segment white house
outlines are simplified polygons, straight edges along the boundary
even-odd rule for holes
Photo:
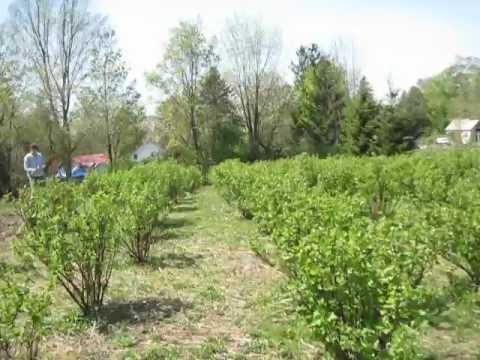
[[[152,142],[147,142],[149,143],[145,143],[139,147],[134,151],[132,155],[132,159],[135,161],[142,161],[150,159],[162,157],[164,154],[164,150],[161,146],[157,144]]]
[[[464,119],[455,119],[448,125],[446,129],[446,133],[455,143],[462,144],[480,143],[480,120]]]

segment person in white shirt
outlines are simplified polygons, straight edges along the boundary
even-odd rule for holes
[[[38,145],[34,144],[30,144],[30,151],[24,158],[24,168],[30,183],[32,187],[34,183],[45,180],[45,164],[44,159],[42,155],[39,151]]]

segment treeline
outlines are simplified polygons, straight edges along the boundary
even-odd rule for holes
[[[168,96],[158,109],[159,129],[167,148],[179,157],[189,158],[206,167],[230,157],[239,157],[250,161],[288,156],[303,152],[326,154],[340,152],[358,154],[393,154],[413,148],[415,139],[430,129],[430,121],[422,91],[417,86],[404,93],[391,89],[386,102],[376,100],[368,80],[362,76],[354,64],[342,61],[342,48],[327,54],[316,44],[298,49],[296,60],[290,65],[295,77],[293,85],[287,83],[276,68],[280,55],[280,40],[277,33],[253,19],[235,17],[228,21],[219,46],[207,40],[198,22],[182,22],[173,30],[163,60],[149,77],[150,83],[162,89]]]
[[[262,24],[258,19],[235,16],[227,19],[223,32],[210,40],[204,33],[200,21],[182,21],[172,29],[159,65],[147,75],[147,80],[162,98],[153,121],[146,121],[146,112],[134,82],[129,81],[129,71],[113,30],[106,19],[89,11],[87,0],[16,0],[10,8],[10,16],[2,27],[0,44],[0,193],[14,189],[24,178],[21,161],[26,143],[36,142],[49,160],[69,164],[74,153],[107,152],[113,167],[147,137],[161,143],[169,155],[187,163],[201,166],[204,170],[228,158],[239,158],[250,161],[290,156],[303,152],[319,154],[349,153],[360,155],[393,154],[412,149],[419,138],[442,131],[452,116],[473,117],[480,116],[480,66],[469,66],[463,58],[462,63],[402,93],[392,85],[384,100],[375,98],[372,87],[355,62],[350,50],[341,43],[335,43],[332,50],[326,51],[315,44],[300,47],[291,65],[294,80],[290,84],[280,72],[281,40],[279,32]]]
[[[324,51],[316,44],[300,47],[290,68],[294,76],[293,84],[289,84],[281,75],[278,69],[281,42],[278,33],[252,18],[233,17],[229,19],[223,33],[209,41],[203,33],[199,22],[182,22],[172,30],[165,55],[155,71],[149,75],[150,82],[168,95],[158,108],[158,130],[167,149],[177,157],[195,162],[205,168],[235,156],[248,161],[286,157],[305,152],[320,155],[341,153],[360,155],[391,155],[414,149],[421,138],[428,138],[443,132],[451,117],[480,117],[478,105],[480,98],[480,67],[455,65],[434,78],[421,81],[407,91],[399,91],[389,81],[389,90],[384,99],[377,99],[368,80],[361,72],[347,48],[341,43],[334,44],[332,51]],[[459,59],[464,62],[471,59]]]
[[[129,71],[121,51],[118,47],[115,33],[105,18],[91,12],[87,1],[81,0],[48,1],[44,0],[17,0],[10,6],[8,19],[1,25],[0,38],[0,194],[15,190],[25,179],[21,163],[28,144],[37,143],[49,163],[63,163],[69,175],[73,153],[96,152],[108,153],[112,167],[123,157],[131,152],[144,138],[145,110],[134,82],[129,81]]]

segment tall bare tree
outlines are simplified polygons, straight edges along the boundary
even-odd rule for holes
[[[88,10],[88,0],[17,0],[10,8],[12,24],[16,38],[16,42],[21,49],[31,71],[35,74],[42,93],[47,99],[51,113],[52,119],[60,125],[64,132],[62,139],[59,150],[63,156],[68,176],[71,171],[71,157],[74,150],[70,128],[71,119],[70,114],[74,98],[79,85],[85,78],[86,66],[97,27],[102,23],[102,19],[91,14]]]
[[[357,53],[354,42],[347,43],[344,39],[339,38],[333,42],[331,46],[331,55],[334,61],[343,68],[344,72],[346,87],[349,96],[353,97],[358,91],[362,77],[361,70],[358,62]]]
[[[259,19],[244,18],[236,16],[228,20],[224,36],[224,44],[227,57],[227,72],[231,80],[239,113],[242,119],[248,135],[249,151],[249,159],[254,160],[259,157],[260,149],[265,145],[262,141],[262,131],[265,112],[270,103],[275,100],[277,93],[274,89],[278,86],[278,79],[276,75],[277,62],[281,48],[279,32],[264,27]]]
[[[94,112],[93,116],[98,116],[103,120],[104,130],[105,145],[112,168],[114,168],[116,161],[114,148],[115,136],[121,130],[117,128],[118,123],[115,121],[118,117],[119,113],[128,101],[129,89],[127,82],[128,72],[127,66],[123,58],[122,52],[118,49],[115,32],[106,27],[99,30],[93,46],[88,80],[88,84],[82,92],[82,98],[86,98],[89,109],[84,110],[90,113]],[[133,91],[133,85],[130,85]]]

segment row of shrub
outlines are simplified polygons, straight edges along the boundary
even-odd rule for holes
[[[19,206],[23,222],[22,232],[13,245],[24,261],[28,259],[42,263],[48,271],[52,283],[60,283],[85,316],[95,314],[103,304],[113,270],[119,254],[129,254],[134,261],[141,263],[148,261],[151,247],[155,240],[154,230],[162,227],[162,221],[177,200],[200,185],[201,176],[198,170],[181,166],[173,162],[166,161],[138,166],[126,171],[90,177],[80,184],[50,182],[44,187],[35,188],[33,195],[27,190],[21,195]],[[0,309],[5,309],[7,316],[0,315],[0,358],[7,357],[22,348],[25,329],[25,319],[38,319],[36,323],[47,314],[46,296],[28,295],[26,290],[3,278],[0,287]],[[24,353],[37,353],[30,345]],[[37,304],[37,308],[33,307],[28,304]]]
[[[394,341],[405,334],[404,330],[419,323],[428,306],[425,301],[428,291],[424,280],[425,276],[442,257],[467,272],[475,288],[480,285],[480,151],[473,150],[421,153],[385,158],[332,158],[321,160],[312,156],[302,156],[292,159],[246,165],[236,161],[229,161],[215,168],[211,178],[227,200],[236,204],[244,215],[255,220],[262,232],[270,236],[299,298],[300,311],[308,320],[315,334],[324,344],[329,355],[336,359],[410,358],[412,350],[405,341]],[[256,250],[263,248],[261,244],[253,244]]]

